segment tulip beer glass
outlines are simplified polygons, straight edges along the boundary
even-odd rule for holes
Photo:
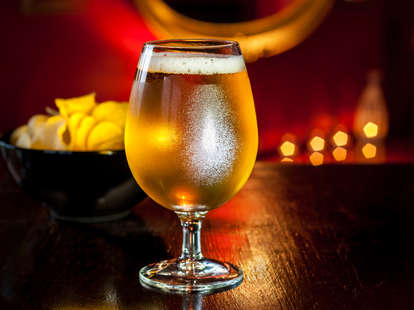
[[[132,88],[126,126],[125,145],[128,163],[134,177],[142,189],[155,201],[164,207],[173,210],[179,217],[183,231],[182,255],[178,258],[159,262],[143,267],[139,272],[140,281],[149,286],[171,291],[210,291],[236,285],[244,279],[242,271],[231,264],[203,258],[200,245],[200,234],[201,222],[208,211],[218,207],[237,193],[247,180],[251,172],[256,158],[258,143],[257,123],[249,79],[238,43],[231,41],[207,40],[177,40],[153,41],[145,44],[139,61],[136,75]]]

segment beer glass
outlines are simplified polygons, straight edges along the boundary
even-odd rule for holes
[[[134,177],[142,189],[158,204],[175,212],[181,221],[183,235],[181,256],[175,259],[161,261],[142,268],[139,273],[140,281],[152,287],[175,291],[210,291],[236,285],[243,280],[243,272],[231,264],[205,258],[202,254],[200,240],[201,223],[208,211],[218,207],[237,193],[247,180],[252,170],[256,158],[258,143],[257,125],[253,98],[244,60],[237,42],[213,40],[186,40],[148,41],[143,47],[131,93],[125,133],[125,146],[128,163]]]

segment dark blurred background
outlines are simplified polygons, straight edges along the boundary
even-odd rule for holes
[[[328,137],[339,127],[352,135],[357,108],[362,94],[367,84],[367,74],[377,69],[382,75],[381,91],[384,93],[389,122],[389,130],[386,140],[387,152],[386,161],[413,161],[414,113],[414,20],[412,16],[414,5],[413,1],[371,0],[337,0],[333,8],[321,25],[303,42],[289,51],[272,57],[260,59],[247,65],[255,99],[260,135],[260,158],[275,159],[280,153],[278,149],[286,134],[292,136],[303,152],[307,152],[306,142],[317,129],[328,142]],[[32,114],[43,113],[45,106],[54,106],[54,98],[79,96],[91,92],[96,92],[98,101],[112,100],[127,100],[136,66],[143,43],[156,37],[145,23],[133,2],[126,0],[10,0],[2,2],[0,34],[3,41],[0,51],[2,62],[0,132],[13,128],[27,121]],[[170,6],[185,15],[205,21],[230,22],[245,21],[267,16],[288,6],[289,0],[258,1],[238,0],[165,0]]]

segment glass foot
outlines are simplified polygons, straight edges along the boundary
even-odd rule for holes
[[[197,261],[186,259],[175,259],[162,261],[158,263],[151,264],[142,268],[139,273],[139,278],[142,283],[148,286],[166,291],[191,292],[212,292],[226,288],[231,288],[240,284],[243,279],[243,271],[229,263],[203,258]]]

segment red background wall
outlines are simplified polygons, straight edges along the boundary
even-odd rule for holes
[[[43,112],[45,107],[54,105],[54,98],[76,96],[96,91],[98,101],[109,100],[127,100],[140,51],[144,42],[155,38],[140,17],[139,13],[130,2],[118,0],[73,1],[73,7],[48,11],[35,9],[26,14],[18,4],[10,4],[2,9],[2,18],[0,31],[3,42],[0,52],[2,71],[0,76],[1,96],[0,131],[12,128],[26,121],[32,114]],[[260,150],[263,155],[274,151],[284,133],[291,132],[304,140],[313,128],[328,130],[337,124],[341,124],[351,129],[354,113],[358,98],[364,86],[367,71],[373,68],[387,69],[386,28],[385,7],[383,1],[370,1],[363,3],[349,3],[337,1],[332,11],[320,27],[300,45],[283,54],[261,60],[248,65],[256,105],[260,134]]]

